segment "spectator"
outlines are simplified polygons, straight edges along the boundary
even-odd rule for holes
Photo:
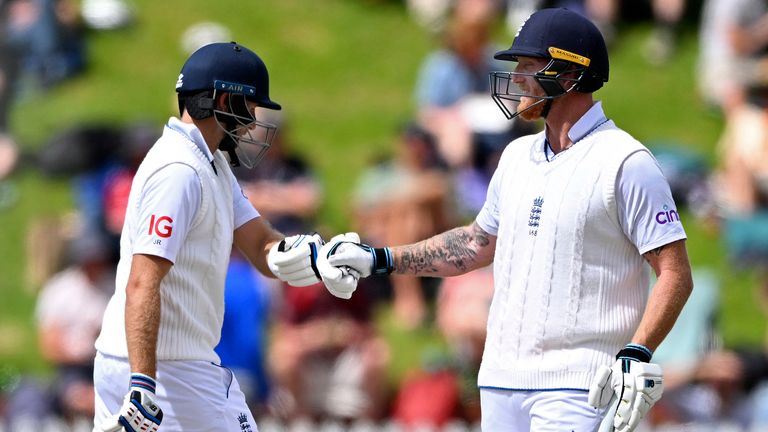
[[[369,290],[363,289],[346,302],[328,295],[321,283],[307,287],[295,287],[283,285],[283,299],[273,331],[269,353],[270,365],[277,387],[277,398],[282,401],[278,415],[294,420],[302,418],[347,420],[363,418],[378,419],[386,413],[386,370],[389,363],[389,348],[384,340],[377,334],[372,321],[373,300],[365,295]]]
[[[354,211],[353,224],[363,237],[375,244],[403,244],[439,232],[451,223],[453,217],[451,208],[449,178],[441,168],[441,164],[432,135],[419,126],[410,123],[400,131],[395,159],[372,167],[360,177],[354,195]],[[426,320],[427,308],[422,290],[423,285],[429,283],[428,279],[404,275],[392,275],[391,280],[394,293],[394,310],[397,321],[406,328],[413,328]]]
[[[713,87],[703,91],[711,93],[710,101],[722,108],[725,118],[725,127],[719,143],[720,165],[716,180],[722,223],[722,233],[733,264],[755,269],[760,275],[756,291],[765,312],[768,316],[768,263],[768,80],[762,69],[768,62],[765,50],[768,46],[768,5],[759,0],[740,0],[732,2],[709,1],[705,6],[702,27],[702,62],[710,60],[715,56],[720,56],[711,66],[702,63],[701,85]]]
[[[313,223],[322,198],[322,188],[317,178],[306,161],[297,155],[289,153],[290,128],[282,113],[265,110],[259,110],[256,116],[280,127],[280,133],[275,136],[269,150],[265,153],[263,163],[255,170],[248,170],[241,168],[234,168],[233,170],[250,202],[264,217],[268,218],[274,227],[287,235],[306,232]]]
[[[482,133],[504,133],[510,125],[497,111],[488,96],[489,88],[488,74],[494,70],[504,70],[507,66],[492,58],[496,48],[490,42],[492,20],[495,15],[495,2],[491,0],[474,1],[470,0],[461,0],[456,3],[448,24],[443,33],[443,47],[431,53],[424,61],[421,67],[415,89],[419,123],[435,136],[440,156],[452,167],[459,167],[468,164],[472,156],[472,135],[477,127],[483,128]]]
[[[67,268],[53,276],[45,285],[39,295],[36,310],[40,348],[43,358],[55,367],[56,374],[52,390],[53,403],[56,414],[70,420],[80,417],[92,418],[94,410],[93,375],[94,342],[99,331],[102,317],[110,293],[114,288],[114,274],[110,265],[106,260],[106,244],[97,236],[79,233],[70,243],[67,255],[71,263]]]
[[[416,370],[408,374],[400,385],[393,407],[393,417],[401,423],[411,426],[425,425],[440,428],[452,419],[460,419],[471,424],[480,421],[480,396],[476,383],[484,346],[488,313],[493,294],[493,276],[491,266],[462,275],[443,279],[440,286],[436,307],[436,324],[440,334],[448,344],[449,356],[438,360],[431,359]]]
[[[132,180],[141,161],[158,136],[154,127],[143,121],[136,121],[122,126],[100,123],[76,125],[55,134],[38,155],[38,165],[46,175],[64,176],[72,178],[76,204],[85,224],[92,227],[109,240],[111,254],[116,256],[119,249],[119,237],[121,233]]]
[[[8,119],[10,111],[11,101],[13,97],[16,85],[19,65],[18,60],[19,55],[16,51],[16,47],[11,42],[9,38],[10,34],[8,30],[9,16],[10,9],[8,1],[0,1],[0,133],[7,133],[8,129]]]
[[[485,342],[488,313],[493,295],[493,272],[490,266],[460,276],[444,279],[441,285],[437,301],[437,327],[448,343],[460,378],[459,404],[462,417],[469,422],[480,421],[480,397],[476,382]]]
[[[731,109],[740,106],[748,100],[747,90],[766,76],[760,72],[760,48],[765,47],[767,42],[763,24],[768,8],[762,0],[736,0],[730,1],[706,0],[703,7],[699,34],[700,40],[698,67],[698,79],[700,92],[703,98],[715,108],[723,110],[727,116]]]
[[[34,84],[49,87],[82,71],[85,66],[85,46],[76,5],[70,0],[9,0],[6,33],[9,42],[20,56],[21,73],[31,79]]]

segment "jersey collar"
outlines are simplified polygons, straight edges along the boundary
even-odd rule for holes
[[[167,127],[180,133],[193,142],[206,157],[209,162],[213,162],[214,158],[203,137],[199,129],[194,124],[181,122],[181,120],[175,117],[171,117],[167,123]]]
[[[602,108],[601,101],[597,101],[570,129],[568,132],[568,137],[572,143],[576,143],[594,130],[599,126],[607,121],[607,119]]]

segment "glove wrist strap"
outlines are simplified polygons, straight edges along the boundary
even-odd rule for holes
[[[390,274],[394,269],[394,262],[392,254],[391,249],[387,247],[383,248],[375,248],[372,250],[373,256],[373,262],[372,273],[378,275]]]
[[[131,376],[131,382],[130,387],[142,389],[150,392],[154,395],[156,392],[156,384],[155,380],[151,377],[147,375],[139,373],[133,373]]]
[[[648,363],[652,357],[652,351],[646,347],[642,345],[638,344],[628,344],[616,355],[616,359],[625,359]]]

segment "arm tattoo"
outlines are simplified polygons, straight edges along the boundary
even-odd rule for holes
[[[665,245],[663,245],[654,249],[643,254],[643,257],[650,265],[651,263],[648,257],[651,253],[657,257],[660,255],[662,250],[664,249]]]
[[[490,243],[488,235],[476,223],[471,226],[456,228],[415,244],[403,247],[400,256],[396,259],[395,266],[399,273],[417,274],[430,273],[437,273],[447,265],[463,272],[469,270],[477,257],[478,251]]]

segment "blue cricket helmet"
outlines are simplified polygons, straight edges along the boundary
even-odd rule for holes
[[[191,55],[182,67],[176,86],[176,92],[182,94],[192,94],[208,90],[217,90],[242,94],[248,99],[252,100],[262,107],[275,110],[280,110],[281,106],[269,98],[269,78],[267,69],[265,64],[259,56],[247,48],[234,42],[224,43],[211,43],[200,48]]]
[[[509,49],[497,52],[493,57],[497,59],[517,61],[518,56],[534,57],[566,61],[586,68],[575,88],[576,91],[589,93],[598,90],[609,77],[609,63],[607,47],[600,31],[589,19],[575,12],[562,8],[552,8],[535,11],[522,25]]]

